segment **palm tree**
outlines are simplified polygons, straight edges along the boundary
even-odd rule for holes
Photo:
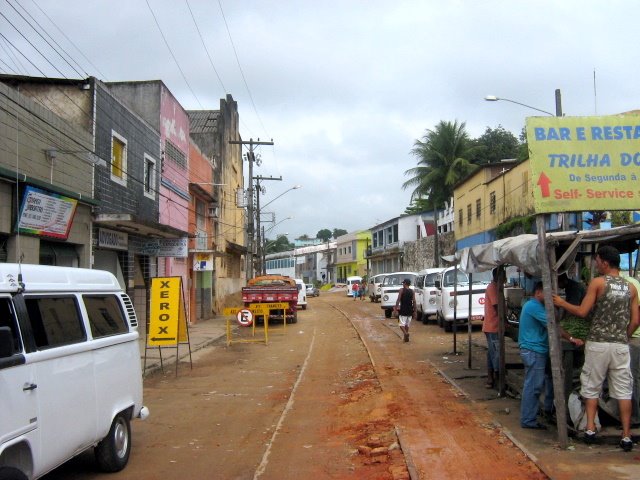
[[[465,177],[477,167],[468,160],[473,157],[475,148],[465,129],[465,123],[441,121],[433,130],[427,130],[422,140],[416,140],[411,153],[418,158],[418,166],[405,171],[405,175],[412,177],[402,185],[402,189],[414,188],[410,199],[427,198],[431,207],[435,208],[442,205],[452,196],[454,185],[461,179]]]

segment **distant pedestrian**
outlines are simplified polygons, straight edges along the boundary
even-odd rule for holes
[[[415,292],[410,287],[411,283],[410,279],[407,278],[402,281],[402,287],[399,292],[394,309],[398,312],[398,316],[400,328],[404,334],[403,338],[404,342],[409,342],[409,329],[411,321],[416,316],[416,309]]]
[[[359,296],[361,301],[364,301],[364,299],[366,295],[366,284],[364,282],[360,283],[359,292]]]
[[[359,291],[359,284],[357,283],[353,283],[352,288],[352,294],[354,302],[357,299]]]

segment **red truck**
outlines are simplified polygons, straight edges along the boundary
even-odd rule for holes
[[[242,288],[242,298],[244,306],[248,308],[250,304],[261,303],[288,303],[288,308],[283,311],[283,309],[270,309],[269,319],[286,319],[287,323],[297,323],[297,312],[298,288],[294,279],[286,276],[276,275],[265,275],[253,278],[248,281],[246,286]],[[256,324],[265,321],[262,315],[256,315]]]

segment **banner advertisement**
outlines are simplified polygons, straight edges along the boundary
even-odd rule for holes
[[[16,228],[19,233],[31,234],[62,239],[67,239],[76,209],[77,200],[30,186],[25,189]]]
[[[533,187],[535,213],[543,213],[599,210],[636,210],[640,208],[640,115],[629,114],[625,115],[590,117],[530,117],[526,119],[526,127]]]

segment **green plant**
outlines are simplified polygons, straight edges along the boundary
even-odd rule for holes
[[[530,233],[532,229],[535,216],[531,216],[519,217],[508,220],[496,227],[496,238],[499,239],[526,233]]]

